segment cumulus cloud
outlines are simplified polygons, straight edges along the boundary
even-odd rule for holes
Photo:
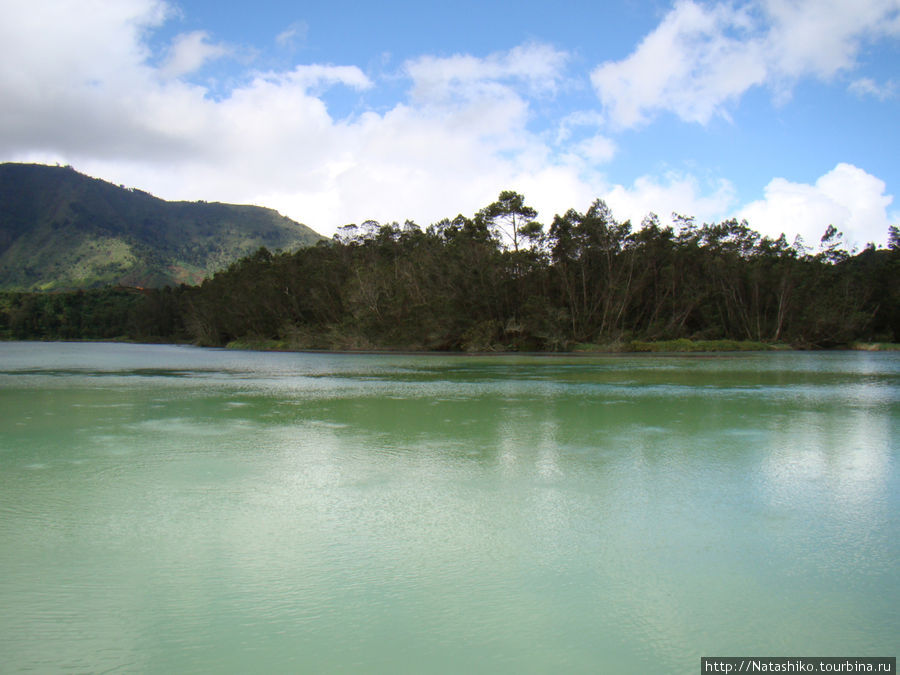
[[[828,78],[843,70],[854,68],[861,49],[866,43],[883,37],[900,35],[900,3],[896,0],[765,0],[762,6],[764,17],[763,39],[771,50],[769,69],[775,76],[799,77],[809,75]]]
[[[886,183],[853,165],[842,163],[818,179],[814,184],[795,183],[782,178],[775,178],[766,186],[764,199],[752,202],[740,211],[739,217],[746,218],[755,229],[772,236],[784,233],[791,239],[799,233],[808,247],[817,245],[828,225],[833,225],[845,234],[845,241],[850,245],[860,247],[869,242],[886,243],[888,226],[892,225],[887,210],[894,197],[885,193]]]
[[[165,198],[233,201],[268,205],[329,235],[338,225],[373,218],[384,221],[412,218],[424,225],[460,212],[469,214],[494,200],[501,188],[522,191],[545,223],[571,207],[586,208],[597,196],[606,198],[617,217],[637,223],[652,210],[665,218],[672,210],[709,222],[735,212],[735,188],[726,180],[703,181],[684,173],[642,177],[629,186],[610,184],[598,168],[613,159],[618,145],[609,135],[608,120],[634,124],[659,109],[658,92],[666,92],[667,106],[688,118],[703,121],[755,83],[767,82],[770,74],[753,46],[760,37],[757,12],[681,2],[628,62],[631,74],[615,63],[594,79],[607,95],[607,116],[590,110],[571,114],[546,131],[532,130],[536,101],[545,103],[567,87],[569,54],[546,44],[530,43],[488,55],[425,56],[405,62],[400,73],[408,86],[405,98],[386,108],[338,116],[329,107],[330,94],[364,92],[380,85],[355,65],[306,63],[287,70],[239,73],[229,88],[213,93],[189,77],[211,61],[242,52],[240,46],[221,45],[203,31],[179,35],[154,53],[149,39],[174,12],[160,0],[34,0],[9,6],[0,27],[0,159],[69,163],[89,174],[146,189]],[[883,241],[888,197],[880,180],[854,167],[839,166],[812,186],[772,180],[764,199],[743,209],[754,228],[801,232],[795,224],[808,219],[816,237],[829,222],[860,237]],[[638,89],[630,82],[668,53],[665,68]],[[819,73],[835,66],[795,57],[786,73],[804,69]],[[279,41],[286,47],[292,38],[288,30]],[[672,84],[681,82],[688,88],[683,94]]]
[[[112,3],[104,0],[55,0],[54,2],[4,3],[3,20],[0,25],[0,86],[5,95],[3,108],[7,109],[23,96],[26,104],[35,104],[55,96],[84,95],[85,87],[92,86],[95,90],[110,87],[126,87],[131,81],[139,87],[150,73],[143,65],[151,54],[143,38],[147,32],[162,25],[171,12],[164,2],[152,0],[124,0]]]
[[[171,13],[166,4],[151,0],[123,0],[119,2],[56,0],[52,2],[8,3],[0,27],[0,151],[5,157],[37,152],[77,155],[85,153],[107,156],[128,154],[154,156],[174,151],[181,143],[173,141],[171,133],[148,119],[152,102],[165,98],[172,108],[182,108],[188,98],[195,102],[202,98],[195,89],[178,81],[164,82],[162,71],[147,65],[151,53],[143,37],[162,24]]]
[[[687,121],[705,124],[715,115],[727,117],[729,106],[754,86],[768,86],[780,97],[786,97],[797,78],[809,76],[826,79],[855,66],[859,53],[867,42],[900,35],[900,0],[756,0],[739,5],[725,4],[706,5],[692,0],[681,0],[627,58],[598,65],[591,74],[592,83],[612,121],[622,127],[633,127],[644,123],[661,111],[672,112]]]
[[[568,158],[555,159],[547,145],[528,130],[530,97],[552,97],[563,78],[566,53],[534,42],[480,58],[462,54],[447,58],[424,57],[407,62],[403,70],[410,84],[408,99],[387,110],[336,118],[325,103],[331,87],[365,90],[375,85],[356,65],[301,64],[288,71],[245,73],[237,85],[216,95],[186,78],[206,64],[232,52],[201,31],[179,35],[158,55],[151,52],[147,38],[173,14],[170,6],[158,0],[36,0],[27,7],[11,7],[0,29],[0,152],[4,159],[67,162],[88,173],[147,189],[166,198],[244,201],[273,206],[328,233],[341,223],[373,217],[384,220],[414,217],[425,223],[491,202],[495,191],[538,176],[554,177],[532,196],[537,204],[564,175],[578,186],[581,166]],[[608,152],[601,137],[585,143],[585,155],[601,156]],[[299,33],[286,31],[279,41],[285,46]],[[555,195],[545,201],[556,206]]]
[[[603,63],[592,72],[591,80],[612,121],[627,128],[647,121],[650,115],[659,110],[671,110],[687,121],[706,123],[728,101],[739,96],[750,87],[762,83],[766,75],[761,43],[749,37],[750,18],[744,13],[723,5],[707,8],[692,2],[680,2],[665,18],[660,25],[643,40],[632,55],[622,61]]]
[[[736,189],[732,183],[724,179],[701,181],[695,175],[671,172],[663,176],[641,176],[631,186],[613,185],[601,194],[618,220],[630,220],[636,226],[650,213],[658,214],[663,225],[672,224],[672,213],[695,218],[698,223],[717,222],[734,217],[740,220],[747,220],[751,228],[774,239],[784,234],[791,243],[798,234],[807,246],[815,248],[829,225],[833,225],[842,232],[846,246],[860,248],[870,242],[882,245],[886,244],[888,227],[898,223],[899,214],[888,212],[894,197],[885,193],[886,183],[853,165],[841,163],[811,184],[794,182],[775,177],[765,188],[763,198],[741,206],[738,202]]]
[[[702,182],[694,175],[671,172],[662,177],[643,176],[634,181],[632,186],[615,185],[604,194],[604,199],[618,220],[629,220],[637,227],[649,213],[656,213],[663,224],[671,224],[673,213],[694,218],[699,222],[715,222],[725,217],[735,205],[735,188],[729,181],[723,179]]]
[[[841,163],[811,184],[794,182],[775,177],[765,188],[763,198],[741,206],[738,202],[736,189],[732,183],[724,179],[701,181],[695,175],[671,172],[661,177],[648,175],[640,177],[631,186],[615,185],[602,192],[602,196],[618,219],[638,224],[651,212],[657,214],[663,224],[672,224],[672,213],[695,218],[697,222],[717,222],[734,217],[740,220],[747,220],[751,228],[774,239],[784,233],[790,242],[799,234],[807,246],[816,247],[829,224],[842,231],[847,246],[860,248],[869,242],[885,245],[889,225],[897,223],[899,214],[888,212],[894,197],[885,193],[886,183],[853,165]]]

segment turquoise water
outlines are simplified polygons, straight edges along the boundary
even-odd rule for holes
[[[699,672],[700,656],[895,656],[900,629],[900,355],[860,352],[621,357],[409,356],[252,353],[182,347],[111,344],[0,343],[0,672]]]

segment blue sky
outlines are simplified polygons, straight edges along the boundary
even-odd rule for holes
[[[607,200],[617,218],[638,223],[652,211],[666,222],[673,211],[707,223],[737,216],[768,236],[799,235],[812,247],[830,223],[842,230],[849,245],[884,244],[888,226],[900,221],[900,0],[749,0],[726,3],[621,0],[601,3],[378,2],[214,2],[207,0],[0,0],[0,161],[60,162],[113,182],[143,188],[165,198],[253,203],[272,207],[326,234],[349,222],[415,219],[421,226],[460,213],[470,215],[508,188],[523,192],[545,224],[570,207],[584,211],[595,198]]]

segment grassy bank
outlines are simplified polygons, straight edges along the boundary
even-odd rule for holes
[[[580,344],[575,347],[575,352],[620,353],[671,352],[717,352],[789,350],[792,346],[780,343],[774,344],[752,341],[722,340],[699,340],[678,339],[674,340],[650,341],[633,341],[603,345],[591,344]]]
[[[900,344],[896,343],[880,342],[867,343],[861,342],[854,342],[849,347],[849,349],[861,351],[900,351]]]
[[[751,341],[719,340],[697,340],[680,339],[661,341],[635,341],[604,344],[582,343],[575,345],[569,352],[582,354],[637,353],[673,353],[756,351],[781,351],[793,349],[790,345],[780,343],[773,344]],[[246,338],[229,342],[226,346],[228,349],[266,351],[305,351],[310,348],[284,340],[259,339]],[[379,349],[368,346],[355,348],[346,344],[338,344],[322,349],[322,351],[382,351],[425,352],[430,350],[410,348]],[[546,352],[550,354],[567,352]],[[503,353],[501,350],[492,353]],[[872,347],[866,344],[865,348]]]
[[[527,352],[553,354],[600,354],[738,352],[761,351],[834,351],[845,350],[879,352],[891,352],[900,351],[900,343],[870,343],[858,342],[836,347],[824,348],[807,345],[774,344],[751,341],[717,340],[695,340],[679,339],[662,341],[634,341],[602,344],[580,343],[565,351]],[[290,340],[244,338],[230,342],[224,347],[230,350],[303,352],[416,353],[487,354],[520,353],[513,350],[500,350],[471,352],[431,350],[419,347],[405,347],[383,348],[351,341],[344,341],[333,344],[312,346]],[[92,342],[118,342],[138,344],[195,344],[188,340],[171,340],[163,338],[136,338],[128,336],[115,336],[106,338],[25,338],[35,341]],[[0,341],[19,341],[23,339],[0,331]]]

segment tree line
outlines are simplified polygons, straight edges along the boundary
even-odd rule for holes
[[[213,347],[236,342],[299,349],[360,349],[561,351],[591,345],[626,348],[635,342],[683,339],[748,341],[825,348],[861,341],[900,342],[900,232],[890,227],[888,247],[848,252],[838,231],[830,225],[814,250],[797,241],[761,236],[745,222],[696,223],[691,217],[675,216],[673,226],[665,226],[652,214],[637,227],[616,220],[604,202],[597,200],[584,212],[569,210],[544,227],[519,193],[504,191],[498,200],[470,217],[460,215],[422,228],[412,222],[382,224],[372,221],[341,227],[332,240],[292,252],[257,251],[195,286],[157,289],[108,289],[49,294],[7,293],[0,300],[0,335],[20,339],[106,339],[123,335],[137,340],[188,341]]]

